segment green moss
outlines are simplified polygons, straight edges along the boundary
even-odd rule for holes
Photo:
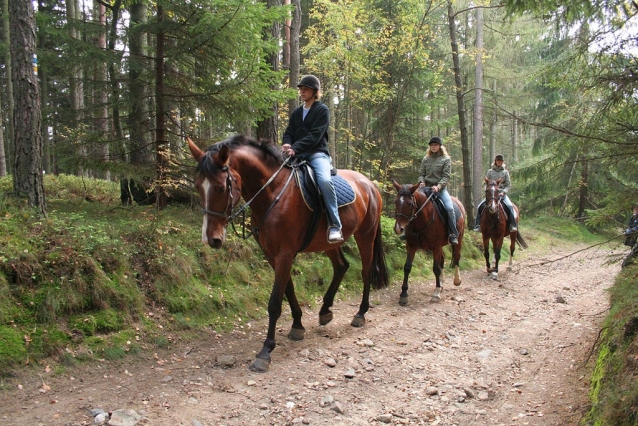
[[[0,325],[0,372],[5,371],[23,362],[26,358],[27,353],[25,345],[25,341],[17,329]]]

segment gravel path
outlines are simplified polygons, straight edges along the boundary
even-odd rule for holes
[[[263,342],[267,322],[261,320],[239,326],[234,332],[184,344],[176,343],[169,352],[72,368],[58,375],[44,369],[38,376],[21,377],[5,384],[13,390],[0,392],[0,425],[95,425],[90,409],[117,412],[124,417],[111,417],[111,424],[135,424],[135,414],[142,418],[137,424],[164,425],[359,425],[382,424],[441,425],[575,425],[587,409],[588,380],[593,363],[586,363],[608,305],[605,289],[611,285],[619,266],[603,265],[601,252],[591,249],[549,264],[543,262],[570,254],[573,250],[560,250],[542,259],[514,263],[513,272],[502,271],[497,281],[490,279],[484,271],[461,271],[463,282],[459,289],[451,286],[452,272],[446,269],[442,301],[436,305],[429,302],[435,283],[411,281],[409,306],[399,307],[400,282],[393,283],[389,289],[372,293],[373,305],[364,328],[354,328],[348,325],[357,308],[359,300],[336,302],[333,322],[326,326],[318,326],[318,308],[304,308],[305,340],[296,343],[285,338],[291,322],[287,311],[279,322],[278,343],[269,372],[260,375],[247,369]],[[424,261],[426,255],[419,253],[414,261]]]

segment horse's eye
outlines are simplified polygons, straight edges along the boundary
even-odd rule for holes
[[[221,193],[220,194],[225,192],[226,188],[225,186],[220,186],[215,189],[217,193]]]

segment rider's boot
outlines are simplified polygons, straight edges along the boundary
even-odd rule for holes
[[[456,220],[454,210],[447,210],[448,222],[448,231],[449,235],[448,240],[451,245],[458,245],[458,231],[456,227]]]

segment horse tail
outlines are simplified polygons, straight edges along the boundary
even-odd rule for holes
[[[373,256],[371,268],[371,283],[375,289],[381,289],[389,286],[389,277],[383,248],[382,239],[381,223],[379,222],[375,239],[373,245]]]
[[[521,234],[519,230],[517,233],[517,241],[519,244],[521,246],[526,249],[528,248],[528,246]]]

